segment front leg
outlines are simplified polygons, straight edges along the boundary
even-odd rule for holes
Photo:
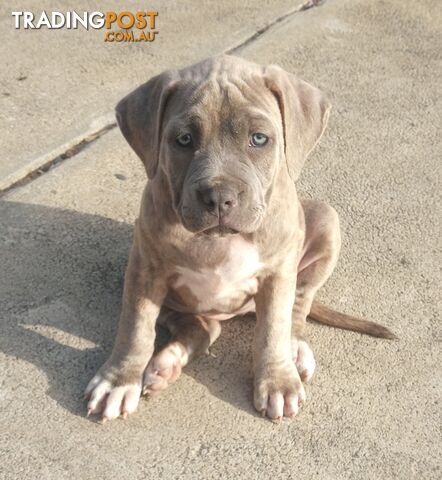
[[[110,357],[88,384],[84,395],[88,398],[88,415],[92,413],[102,414],[102,422],[122,415],[124,419],[129,414],[134,412],[138,406],[141,390],[143,373],[153,353],[155,336],[155,325],[166,291],[165,285],[157,276],[153,267],[145,263],[135,241],[130,257],[125,279],[122,310],[114,347]]]
[[[292,358],[291,334],[292,320],[292,310],[295,298],[296,284],[296,276],[295,269],[291,268],[289,272],[279,272],[264,279],[255,298],[257,321],[254,342],[253,356],[254,370],[254,404],[256,409],[273,420],[277,420],[285,416],[293,416],[297,414],[299,407],[305,402],[305,392],[297,370]]]

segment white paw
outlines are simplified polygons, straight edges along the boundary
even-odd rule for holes
[[[130,384],[117,386],[112,384],[109,380],[104,379],[101,375],[97,374],[89,383],[85,391],[85,397],[89,399],[87,407],[87,415],[94,414],[101,414],[101,419],[102,423],[120,416],[124,418],[129,414],[133,413],[137,408],[139,402],[141,391],[141,385],[137,384]]]
[[[182,367],[186,365],[188,361],[188,353],[182,344],[178,342],[172,342],[166,346],[163,350],[153,356],[146,369],[144,374],[143,385],[143,394],[153,395],[165,389],[179,377],[182,371]]]
[[[309,346],[306,342],[302,340],[297,340],[297,354],[294,360],[299,374],[303,382],[309,382],[313,375],[316,367],[316,363],[313,352]]]
[[[275,369],[270,365],[266,368],[264,376],[255,378],[254,399],[254,407],[264,416],[266,416],[273,421],[280,421],[284,416],[289,417],[293,417],[298,414],[299,408],[303,406],[306,400],[305,391],[297,371],[292,363],[288,366],[279,366]]]

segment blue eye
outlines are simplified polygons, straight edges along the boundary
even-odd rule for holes
[[[249,146],[256,147],[261,147],[268,143],[269,138],[266,135],[262,133],[256,132],[257,133],[253,133],[250,137]]]
[[[183,133],[185,134],[181,134],[176,137],[176,142],[182,147],[187,147],[191,145],[192,143],[192,138],[191,134],[187,133]]]

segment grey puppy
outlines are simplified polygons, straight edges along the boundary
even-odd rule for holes
[[[273,420],[297,414],[305,399],[303,383],[312,377],[315,367],[314,356],[303,335],[307,315],[328,324],[388,338],[394,337],[388,329],[377,324],[338,313],[313,301],[316,293],[332,273],[340,251],[340,233],[338,216],[332,207],[317,201],[298,201],[295,184],[305,160],[324,132],[331,105],[320,91],[276,66],[262,66],[234,57],[222,55],[180,70],[167,71],[153,78],[123,99],[117,106],[117,119],[122,133],[144,164],[149,180],[144,191],[125,280],[122,311],[113,353],[87,386],[88,413],[99,413],[104,422],[136,411],[141,393],[156,394],[177,379],[182,369],[193,357],[206,351],[219,335],[221,320],[256,311],[256,326],[253,345],[254,403],[256,409]],[[157,321],[168,328],[172,335],[169,343],[154,355],[155,325]]]

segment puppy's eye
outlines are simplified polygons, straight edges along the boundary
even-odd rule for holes
[[[249,146],[254,147],[261,147],[265,145],[268,141],[268,137],[265,134],[257,132],[258,133],[254,133],[250,136],[249,145]]]
[[[192,138],[191,134],[187,133],[183,133],[185,134],[181,134],[176,137],[176,142],[182,147],[189,147],[192,143]]]

